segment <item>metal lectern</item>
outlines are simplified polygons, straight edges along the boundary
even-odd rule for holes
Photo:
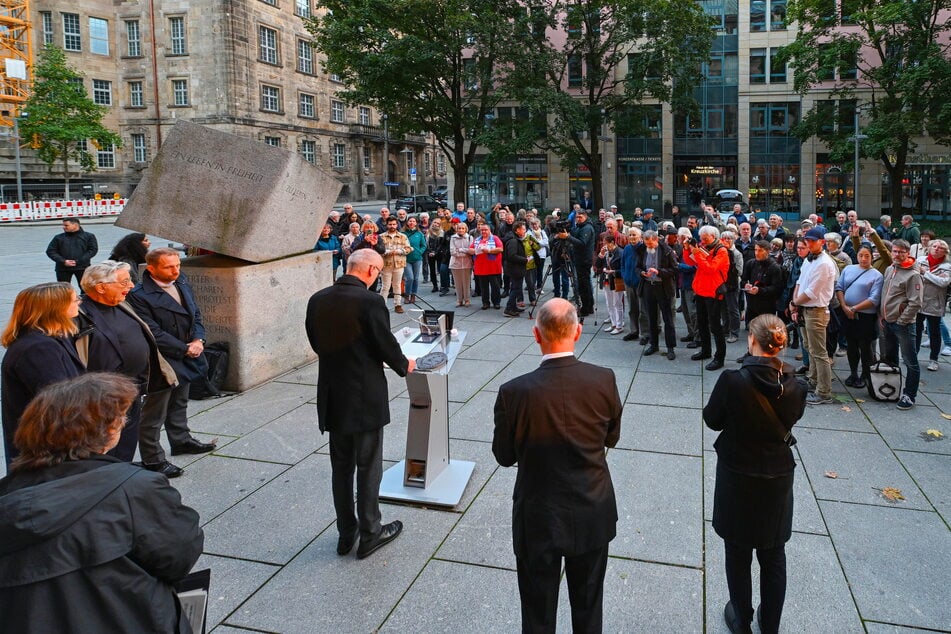
[[[380,489],[380,498],[429,505],[452,507],[458,505],[476,463],[449,458],[449,437],[448,382],[450,369],[462,346],[466,333],[462,332],[452,335],[448,332],[434,338],[425,336],[416,328],[405,328],[396,335],[406,357],[417,358],[434,351],[443,352],[447,357],[446,365],[429,372],[414,372],[407,375],[406,380],[410,399],[405,458],[384,472]]]

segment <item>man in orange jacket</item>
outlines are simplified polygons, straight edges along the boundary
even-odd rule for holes
[[[707,370],[715,370],[723,367],[726,350],[726,342],[720,317],[723,294],[717,290],[725,284],[730,264],[729,257],[725,247],[718,242],[719,232],[714,226],[706,225],[699,229],[699,244],[692,240],[684,241],[684,262],[697,267],[692,286],[696,299],[697,327],[700,336],[701,350],[690,357],[693,361],[714,358],[705,366]],[[715,354],[711,355],[711,331],[716,346]]]

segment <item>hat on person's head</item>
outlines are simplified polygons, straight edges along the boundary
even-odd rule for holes
[[[611,207],[609,208],[614,209],[618,209],[618,206],[615,204],[613,204],[609,206]]]
[[[643,215],[653,214],[654,212],[655,211],[651,208],[644,208],[642,214],[643,212]]]
[[[456,224],[461,222],[461,220],[457,217],[455,217],[450,220],[451,224]]]
[[[814,226],[814,224],[811,220],[807,219],[803,219],[801,222],[801,226],[804,227],[808,226],[810,227]]]
[[[817,227],[809,230],[803,237],[807,240],[824,240],[826,232],[822,229]]]

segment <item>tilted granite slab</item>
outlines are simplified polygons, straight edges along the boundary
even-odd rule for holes
[[[340,191],[341,184],[334,176],[310,164],[296,153],[185,121],[179,121],[165,140],[116,222],[117,226],[155,235],[251,262],[264,262],[310,251]]]

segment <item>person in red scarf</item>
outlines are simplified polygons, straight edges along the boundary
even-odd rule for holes
[[[880,308],[880,316],[884,334],[882,350],[882,359],[894,366],[898,365],[899,348],[907,370],[905,385],[897,406],[901,411],[914,407],[920,380],[920,370],[915,346],[916,340],[917,316],[922,304],[923,286],[921,275],[914,259],[909,256],[910,246],[906,240],[896,239],[892,244],[891,253],[893,264],[885,270]]]
[[[930,337],[930,350],[928,371],[938,371],[938,357],[941,347],[940,325],[947,306],[947,291],[951,277],[951,264],[948,260],[948,245],[944,240],[933,239],[929,242],[927,254],[917,260],[917,266],[923,280],[922,304],[917,316],[917,328],[916,351],[920,350],[924,329],[924,324],[927,323]]]

